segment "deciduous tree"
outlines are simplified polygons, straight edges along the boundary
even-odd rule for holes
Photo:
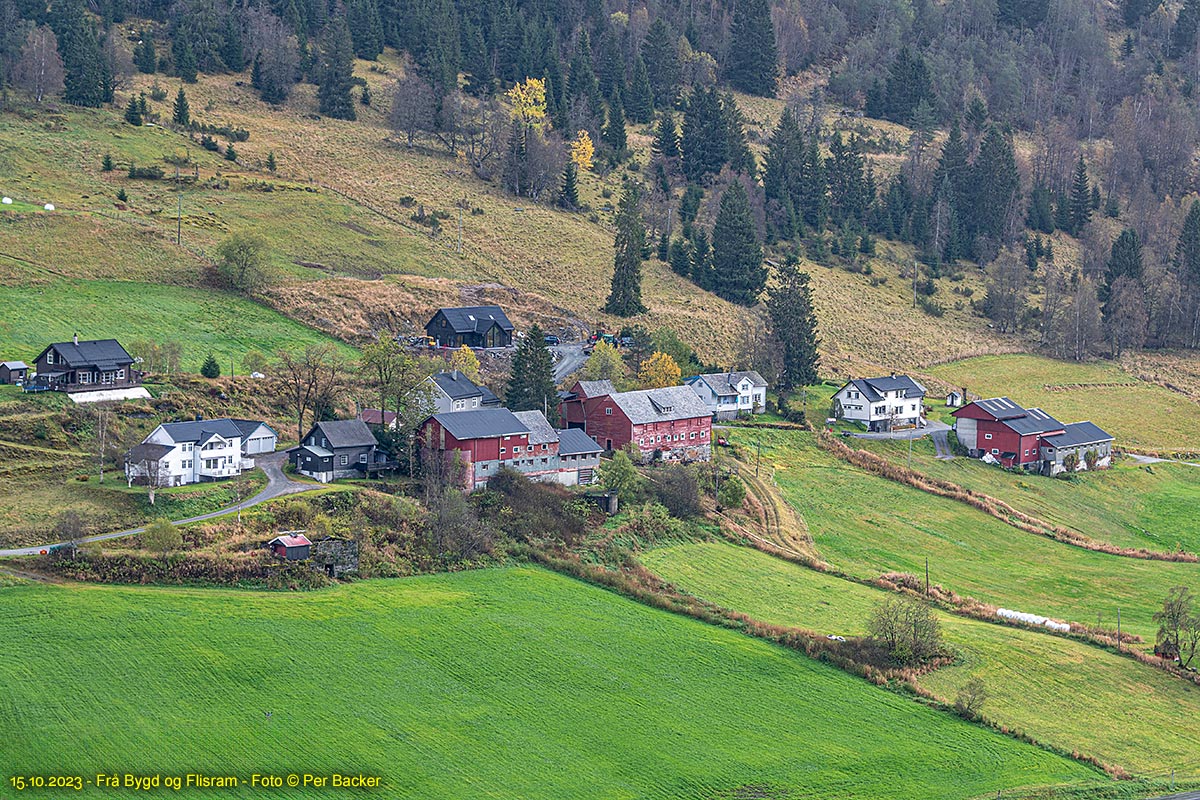
[[[53,31],[47,24],[30,29],[12,73],[12,82],[15,87],[29,93],[36,103],[41,103],[47,96],[59,94],[64,90],[64,71],[63,62],[58,50],[58,41]]]
[[[216,251],[218,258],[217,270],[228,287],[247,294],[260,290],[269,282],[268,261],[269,248],[265,239],[255,234],[235,233],[224,239],[218,246]]]
[[[183,544],[182,536],[178,528],[167,519],[160,517],[147,526],[141,536],[143,546],[148,550],[159,553],[164,559],[171,550],[179,549]]]
[[[660,352],[656,352],[639,365],[638,380],[643,389],[653,389],[680,385],[682,375],[680,367],[670,355]]]

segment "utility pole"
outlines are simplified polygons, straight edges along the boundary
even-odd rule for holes
[[[925,586],[925,593],[927,597],[929,595],[930,587],[929,564],[929,560],[927,555],[925,561],[925,571],[926,575]]]
[[[759,473],[759,467],[761,459],[761,438],[756,443],[756,452],[755,473],[755,477],[758,477]]]
[[[177,191],[177,246],[181,246],[181,224],[182,202],[182,185],[179,174],[179,166],[177,162],[175,169],[175,179]]]
[[[1121,618],[1120,609],[1118,606],[1117,611],[1117,646],[1119,653],[1122,649],[1121,634]]]
[[[462,226],[462,214],[463,210],[462,203],[460,203],[458,209],[458,236],[457,251],[460,256],[463,250],[463,242],[462,237],[463,233]]]

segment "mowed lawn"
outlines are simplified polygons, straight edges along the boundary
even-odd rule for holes
[[[1040,407],[1063,423],[1091,420],[1116,437],[1116,444],[1166,451],[1192,451],[1200,449],[1200,405],[1184,396],[1154,384],[1142,381],[1112,362],[1076,363],[1029,355],[1005,355],[973,358],[933,367],[928,371],[933,375],[983,397],[1006,396],[1026,407]]]
[[[1145,548],[1151,550],[1200,552],[1200,527],[1197,523],[1197,511],[1200,507],[1200,468],[1183,464],[1163,463],[1143,466],[1121,459],[1113,469],[1080,473],[1070,481],[1027,475],[1018,475],[973,459],[959,458],[949,461],[935,459],[935,448],[929,439],[914,442],[911,465],[924,473],[1000,499],[1019,510],[1094,538],[1123,547]],[[861,439],[846,442],[852,446],[884,455],[898,463],[908,464],[908,443]]]
[[[1097,771],[933,710],[782,648],[629,601],[611,593],[535,568],[512,568],[384,582],[364,582],[310,595],[92,586],[17,586],[0,589],[0,706],[5,768],[11,774],[124,772],[229,774],[361,772],[383,776],[384,788],[373,796],[435,798],[704,798],[766,795],[841,798],[970,798],[1015,786],[1095,779]],[[256,796],[246,788],[207,796]],[[304,795],[338,797],[342,789]]]
[[[962,594],[1005,607],[1080,622],[1115,627],[1118,607],[1125,631],[1141,635],[1150,647],[1157,629],[1151,618],[1172,586],[1187,585],[1200,589],[1200,564],[1142,560],[1094,552],[1021,531],[960,502],[939,497],[867,473],[817,448],[811,433],[730,431],[733,442],[746,446],[761,440],[763,447],[762,464],[770,466],[785,498],[806,521],[819,555],[846,572],[869,580],[891,571],[923,574],[928,557],[932,581]]]
[[[1134,772],[1157,773],[1172,769],[1200,772],[1196,759],[1195,731],[1179,722],[1200,716],[1200,692],[1185,682],[1125,658],[1077,641],[940,613],[946,643],[956,652],[958,663],[922,677],[919,683],[951,703],[962,685],[974,675],[983,680],[989,696],[983,711],[992,720],[1027,732],[1041,741],[1067,751],[1077,750]],[[652,571],[690,593],[767,622],[808,629],[824,634],[863,635],[873,608],[889,593],[792,564],[752,549],[721,542],[680,544],[644,552],[639,559]]]
[[[352,353],[352,349],[257,303],[224,292],[158,284],[100,280],[63,280],[44,284],[0,286],[0,306],[6,310],[0,318],[0,349],[7,358],[20,358],[30,363],[49,342],[69,340],[74,332],[87,339],[116,338],[128,347],[133,340],[178,341],[183,345],[182,369],[196,373],[211,351],[227,375],[231,356],[239,372],[243,355],[254,349],[270,356],[279,348],[299,349],[318,342],[334,342],[344,356]]]

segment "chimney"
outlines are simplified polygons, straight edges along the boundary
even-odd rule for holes
[[[452,376],[453,380],[457,382],[460,378],[460,371],[456,369],[452,371]]]
[[[75,332],[73,336],[73,342],[76,347],[79,343],[79,337],[77,332]]]

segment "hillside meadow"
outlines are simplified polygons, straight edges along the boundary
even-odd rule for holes
[[[1200,693],[1188,683],[1124,657],[1074,640],[938,613],[947,645],[955,652],[956,663],[920,677],[919,684],[950,703],[969,678],[979,677],[989,693],[983,711],[990,720],[1025,732],[1064,751],[1079,751],[1134,773],[1158,773],[1173,769],[1199,775],[1193,731],[1178,723],[1200,714]],[[649,569],[689,593],[766,622],[811,630],[822,634],[865,635],[872,611],[889,593],[790,563],[758,551],[721,542],[696,542],[653,549],[639,555],[639,560]]]
[[[762,461],[786,499],[805,521],[821,557],[845,572],[870,581],[890,571],[923,574],[927,557],[933,582],[988,603],[1065,620],[1114,628],[1119,607],[1124,631],[1142,636],[1150,648],[1157,628],[1151,619],[1172,585],[1200,586],[1200,564],[1143,560],[1089,551],[1018,530],[963,503],[931,494],[867,473],[817,448],[812,434],[771,431],[730,430],[732,442],[748,447],[762,443]]]
[[[814,661],[757,640],[633,603],[615,595],[539,569],[513,568],[350,585],[301,595],[72,585],[3,587],[0,630],[8,644],[0,656],[0,702],[8,711],[0,722],[10,772],[133,772],[234,774],[342,771],[382,776],[381,796],[436,798],[480,796],[523,798],[702,798],[766,793],[835,798],[968,798],[1017,786],[1097,779],[1097,771],[933,710]],[[209,796],[250,796],[246,791],[212,791]]]

